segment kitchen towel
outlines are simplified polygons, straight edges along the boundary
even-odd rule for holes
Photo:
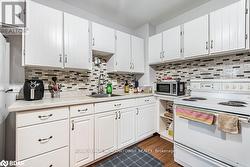
[[[226,133],[237,134],[239,134],[240,129],[239,124],[239,118],[237,116],[233,116],[225,114],[219,114],[217,118],[218,129]]]
[[[197,122],[203,123],[208,125],[212,125],[214,122],[214,117],[216,117],[212,114],[207,113],[199,111],[196,111],[195,109],[183,107],[177,107],[176,110],[176,115],[182,118],[183,118]]]

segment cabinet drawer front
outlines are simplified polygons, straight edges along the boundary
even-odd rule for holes
[[[106,111],[110,111],[119,109],[132,107],[136,106],[136,100],[134,99],[127,99],[129,100],[125,100],[115,101],[107,102],[99,103],[95,104],[95,112],[98,113]]]
[[[70,109],[70,117],[74,117],[86,115],[93,114],[94,112],[94,108],[93,104],[86,104],[88,105],[83,105],[71,106]]]
[[[44,153],[50,151],[66,146],[68,146],[69,142],[69,124],[68,120],[61,120],[63,121],[58,121],[50,123],[43,124],[32,126],[20,128],[17,128],[17,160],[21,160]]]
[[[68,147],[67,147],[54,151],[38,156],[37,156],[33,158],[28,159],[22,162],[23,165],[17,166],[20,167],[68,167],[69,165],[69,160],[68,151],[69,153]]]
[[[64,107],[62,108],[48,109],[32,111],[24,112],[17,113],[16,119],[17,125],[17,127],[21,127],[26,126],[38,124],[45,123],[58,120],[67,119],[69,114],[69,111],[67,107]]]
[[[155,98],[152,96],[151,97],[137,98],[136,100],[136,104],[139,105],[144,105],[151,104],[156,102]]]

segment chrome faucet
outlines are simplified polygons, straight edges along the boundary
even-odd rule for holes
[[[103,94],[104,92],[104,86],[103,88],[104,82],[100,83],[102,82],[100,81],[104,79],[104,75],[102,74],[100,74],[98,80],[98,94]]]

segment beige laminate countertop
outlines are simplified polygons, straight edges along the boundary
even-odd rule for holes
[[[69,106],[76,105],[84,104],[95,103],[110,101],[121,100],[127,99],[144,97],[153,96],[153,94],[145,93],[141,93],[139,94],[118,94],[122,96],[111,97],[99,98],[95,98],[87,96],[74,97],[56,98],[53,99],[51,98],[35,101],[27,101],[21,100],[17,101],[7,109],[10,112],[15,112],[33,110],[44,109],[48,108],[59,107]]]

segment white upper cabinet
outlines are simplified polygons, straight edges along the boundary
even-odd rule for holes
[[[203,55],[208,55],[209,53],[209,34],[208,27],[209,29],[208,21],[209,23],[208,16],[209,15],[206,15],[201,17],[184,24],[184,56],[185,58]]]
[[[175,27],[163,32],[163,60],[177,60],[181,58],[181,28],[182,27],[179,26]]]
[[[116,71],[121,72],[130,72],[131,64],[131,42],[130,35],[126,33],[118,31],[116,31],[116,49],[115,56],[116,62],[115,67]]]
[[[131,67],[131,71],[135,73],[144,73],[144,67],[145,69],[144,64],[145,66],[144,59],[145,61],[144,56],[144,39],[139,38],[134,36],[131,36],[131,44],[132,54]]]
[[[92,23],[92,37],[93,35],[92,44],[92,49],[96,51],[111,53],[115,53],[115,30],[111,28],[95,23]]]
[[[213,12],[210,15],[210,49],[212,54],[220,52],[227,52],[237,50],[241,50],[246,48],[246,37],[245,39],[246,33],[246,7],[245,0],[241,0],[228,6]]]
[[[76,16],[71,15],[66,13],[64,13],[64,64],[65,68],[82,69],[86,69],[90,70],[92,65],[92,61],[90,52],[89,31],[89,24],[88,20],[85,20]]]
[[[63,35],[62,37],[63,31],[63,12],[50,8],[32,1],[27,1],[27,25],[28,31],[25,35],[24,44],[23,66],[35,66],[56,67],[63,67]]]
[[[149,64],[153,64],[160,63],[162,60],[162,33],[155,35],[150,37],[149,40]]]

